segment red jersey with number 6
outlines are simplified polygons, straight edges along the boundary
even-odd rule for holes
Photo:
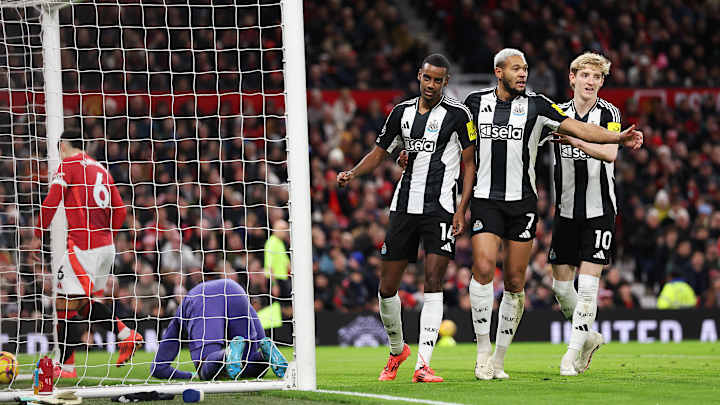
[[[111,175],[101,164],[84,153],[79,153],[63,160],[51,183],[49,192],[42,204],[35,235],[40,237],[43,230],[48,228],[54,216],[60,202],[63,201],[68,224],[68,240],[73,242],[77,248],[85,250],[109,245],[113,243],[113,233],[118,231],[123,224],[126,214],[126,209]]]

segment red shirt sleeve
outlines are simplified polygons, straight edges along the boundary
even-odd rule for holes
[[[121,229],[127,214],[127,210],[112,177],[108,171],[108,182],[110,187],[111,197],[111,231],[115,234]]]
[[[56,212],[60,202],[63,201],[64,193],[67,187],[64,168],[61,163],[57,173],[53,177],[48,194],[42,203],[40,213],[34,233],[38,238],[42,236],[42,231],[48,228]]]

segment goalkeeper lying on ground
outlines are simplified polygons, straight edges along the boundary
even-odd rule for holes
[[[190,290],[164,333],[151,368],[151,373],[155,378],[170,379],[190,379],[194,374],[173,368],[171,364],[175,359],[180,349],[181,336],[187,336],[188,348],[200,378],[204,380],[214,379],[224,370],[230,378],[252,378],[264,375],[268,367],[279,377],[284,376],[288,363],[272,341],[266,337],[256,312],[252,306],[244,289],[234,281],[226,279],[203,282]]]

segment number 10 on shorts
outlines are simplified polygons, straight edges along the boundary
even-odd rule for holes
[[[611,231],[595,230],[595,248],[600,250],[601,246],[604,250],[609,250],[611,245],[612,239],[612,235]]]

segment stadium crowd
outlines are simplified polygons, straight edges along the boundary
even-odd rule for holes
[[[567,87],[567,71],[570,61],[585,50],[591,50],[606,55],[612,62],[611,74],[606,82],[606,86],[627,87],[711,87],[720,85],[720,66],[712,61],[720,61],[720,34],[714,28],[719,24],[720,8],[717,2],[709,1],[690,2],[653,0],[603,1],[593,2],[557,0],[547,1],[472,1],[426,0],[419,3],[423,12],[419,13],[439,38],[443,38],[453,58],[461,64],[466,72],[492,73],[492,56],[505,46],[523,50],[531,67],[529,86],[541,90],[551,97],[562,95]]]
[[[119,233],[114,274],[107,284],[120,316],[154,316],[172,314],[183,294],[203,279],[230,276],[247,288],[257,309],[268,305],[270,295],[287,303],[290,295],[281,261],[267,258],[263,251],[273,233],[287,245],[287,200],[284,125],[282,110],[271,102],[263,106],[264,118],[252,103],[245,104],[241,114],[222,104],[217,112],[198,119],[192,104],[150,106],[141,98],[132,98],[125,107],[108,99],[100,108],[105,118],[68,118],[65,127],[79,126],[89,136],[88,153],[108,166],[127,204],[132,205],[124,230]],[[313,263],[316,310],[351,311],[376,310],[380,263],[378,250],[384,238],[388,206],[401,169],[390,159],[371,175],[340,190],[335,184],[336,173],[353,165],[372,147],[389,107],[374,99],[367,108],[359,108],[347,89],[332,105],[324,101],[321,90],[339,88],[399,88],[408,98],[417,94],[416,69],[428,46],[414,37],[392,1],[309,1],[305,2],[307,42],[321,45],[308,48],[308,110],[311,176]],[[624,124],[636,123],[646,136],[646,146],[638,152],[621,151],[616,170],[619,201],[618,258],[601,280],[600,308],[651,306],[665,281],[682,278],[695,290],[698,306],[720,307],[720,132],[717,103],[708,97],[697,110],[684,101],[671,110],[659,101],[644,109],[631,101],[622,107]],[[521,11],[518,2],[498,2],[496,13],[468,2],[434,1],[425,2],[426,9],[439,10],[442,18],[426,12],[432,27],[447,33],[446,45],[467,71],[489,72],[492,53],[506,45],[524,49],[532,67],[530,79],[536,89],[562,99],[569,59],[586,48],[607,52],[614,64],[607,86],[718,86],[719,66],[702,62],[718,56],[720,34],[711,32],[718,15],[712,2],[680,3],[625,1],[615,10],[606,1],[591,9],[584,2],[536,2]],[[274,28],[278,10],[268,6],[260,17],[269,28],[257,29],[258,13],[238,13],[237,20],[207,7],[179,8],[167,19],[162,7],[127,6],[127,13],[98,12],[99,21],[81,20],[89,14],[78,14],[80,29],[64,28],[63,84],[66,91],[83,90],[177,92],[239,89],[274,91],[282,88],[281,32]],[[46,310],[51,303],[39,293],[51,289],[46,268],[31,264],[29,254],[10,254],[29,238],[41,196],[45,196],[47,168],[32,162],[45,155],[44,144],[30,135],[45,136],[33,115],[10,114],[3,105],[0,127],[12,129],[2,136],[3,151],[14,144],[15,160],[2,157],[0,172],[16,174],[18,182],[6,177],[0,185],[0,266],[0,302],[3,314],[28,316]],[[528,271],[527,309],[554,307],[547,256],[553,212],[549,189],[549,157],[545,152],[538,168],[540,222],[534,252]],[[470,243],[467,235],[458,239],[456,260],[450,265],[443,291],[447,306],[469,309]],[[405,273],[401,288],[402,303],[408,309],[421,305],[423,257]],[[1,87],[23,88],[29,76],[12,75]],[[193,26],[198,30],[139,28],[161,26],[168,19],[179,28]],[[90,24],[118,25],[125,28],[96,30]],[[496,277],[495,294],[502,293],[502,277]],[[123,37],[125,52],[113,47]],[[644,16],[636,11],[640,4],[647,5]],[[146,46],[149,52],[130,50]],[[18,308],[17,296],[26,297]],[[532,41],[552,37],[541,44]]]

